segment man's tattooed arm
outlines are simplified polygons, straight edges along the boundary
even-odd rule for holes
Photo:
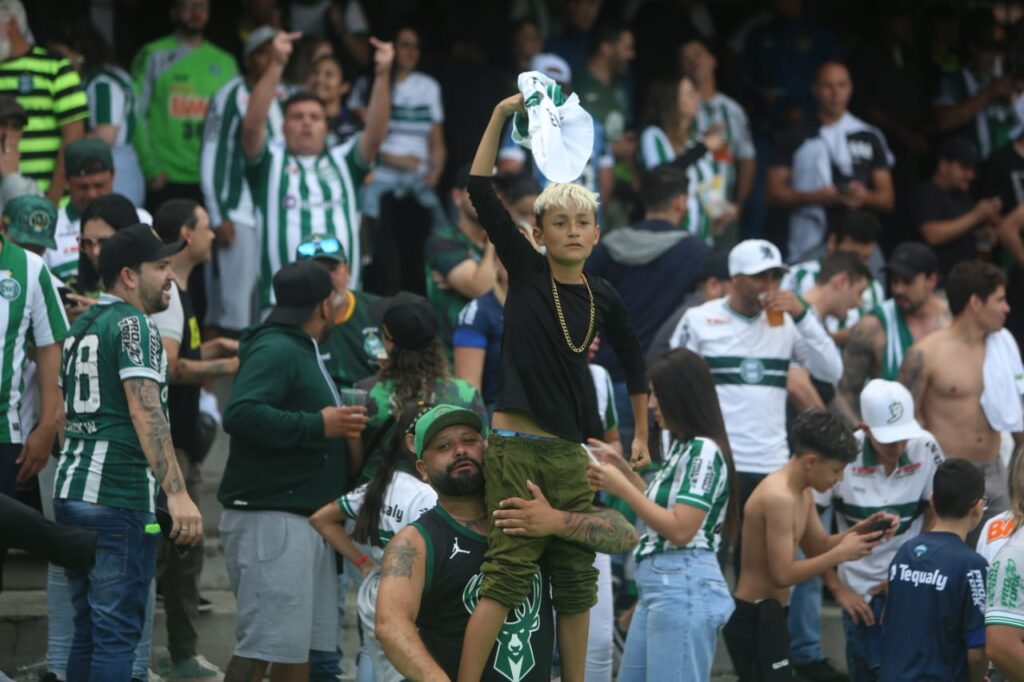
[[[392,577],[412,577],[414,564],[421,552],[406,539],[397,540],[386,547],[382,561],[381,571],[383,576]]]
[[[559,537],[599,553],[616,554],[631,550],[638,543],[638,534],[635,527],[618,512],[611,509],[596,509],[588,513],[562,512],[562,527],[555,533]]]
[[[925,421],[923,416],[924,397],[927,386],[925,371],[925,355],[919,347],[913,346],[907,351],[900,369],[899,381],[908,388],[914,400],[915,416],[923,425]]]
[[[843,374],[838,386],[836,402],[844,414],[856,423],[859,419],[859,395],[864,385],[873,377],[878,376],[882,350],[884,346],[885,334],[880,320],[873,315],[866,315],[855,324],[851,331],[843,353]]]
[[[140,378],[130,378],[123,381],[131,418],[143,452],[164,491],[169,495],[185,492],[185,483],[176,458],[170,432],[170,428],[161,405],[159,384],[153,380]]]

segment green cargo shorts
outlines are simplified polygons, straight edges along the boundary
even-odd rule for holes
[[[518,607],[530,592],[533,576],[541,569],[549,579],[552,587],[552,602],[557,612],[569,615],[585,612],[596,604],[598,571],[594,566],[595,552],[555,537],[532,538],[506,535],[493,524],[488,537],[489,545],[482,568],[483,576],[480,593],[510,608]],[[539,486],[553,508],[566,511],[589,512],[592,508],[594,493],[586,479],[587,455],[582,446],[565,440],[502,436],[492,432],[484,458],[485,495],[489,514],[493,513],[501,500],[511,497],[532,498],[525,482],[529,479]]]

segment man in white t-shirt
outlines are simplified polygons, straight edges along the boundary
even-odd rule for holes
[[[944,458],[935,438],[914,419],[914,403],[909,391],[897,382],[875,379],[867,384],[860,395],[861,429],[854,434],[862,448],[857,458],[846,467],[842,480],[821,501],[835,509],[839,532],[845,531],[860,520],[880,511],[899,516],[900,523],[895,533],[863,558],[843,563],[823,575],[825,583],[843,609],[847,664],[851,679],[864,680],[878,674],[881,664],[881,634],[880,617],[885,601],[885,588],[889,565],[900,546],[931,524],[929,502],[934,471]]]

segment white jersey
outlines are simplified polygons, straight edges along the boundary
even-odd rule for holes
[[[748,119],[744,110],[736,101],[720,92],[716,92],[709,100],[701,102],[700,108],[694,123],[698,135],[703,137],[709,129],[715,126],[722,126],[727,145],[723,152],[723,159],[720,163],[726,176],[727,197],[731,200],[735,200],[737,177],[736,162],[740,160],[753,159],[756,154]]]
[[[900,546],[905,542],[921,533],[932,490],[932,482],[935,471],[945,458],[933,435],[927,432],[918,438],[909,441],[893,472],[887,475],[864,432],[860,431],[854,433],[860,447],[858,457],[845,468],[843,480],[836,484],[827,498],[835,509],[838,529],[842,532],[878,511],[893,511],[900,516],[900,525],[894,536],[875,547],[869,555],[858,560],[841,563],[838,568],[839,578],[852,590],[867,599],[871,589],[885,580],[891,562]]]
[[[65,282],[75,278],[78,273],[80,224],[80,213],[69,204],[58,211],[58,217],[54,237],[56,248],[46,250],[43,257],[45,264],[59,279]],[[137,208],[138,219],[140,223],[152,225],[153,221],[151,214],[143,208]]]
[[[618,418],[611,378],[609,373],[602,365],[590,364],[589,368],[594,384],[598,410],[604,431],[607,432],[618,428]]]
[[[815,315],[806,311],[796,322],[786,313],[783,326],[770,327],[763,311],[749,318],[732,309],[726,297],[710,301],[690,309],[685,313],[670,338],[670,348],[685,347],[699,354],[707,361],[714,379],[737,472],[766,474],[771,473],[785,464],[789,457],[786,428],[786,377],[790,363],[794,362],[806,368],[816,378],[831,385],[838,382],[843,372],[840,352]]]
[[[379,523],[379,539],[381,546],[361,546],[378,564],[383,556],[383,549],[398,532],[415,521],[425,512],[433,508],[437,502],[437,495],[432,487],[415,477],[397,470],[388,486],[381,507]],[[368,483],[366,483],[339,498],[338,503],[341,511],[353,521],[358,515],[364,501]]]
[[[426,172],[426,163],[429,158],[429,135],[434,125],[443,123],[444,115],[440,87],[436,80],[425,74],[413,71],[405,80],[392,84],[392,101],[388,133],[380,148],[380,153],[397,156],[412,155],[422,159],[421,170]],[[382,165],[377,170],[377,176],[383,179],[392,179],[403,174],[402,171]]]
[[[1011,511],[1005,511],[989,519],[984,525],[978,539],[976,550],[991,565],[994,559],[1016,530],[1016,519]]]
[[[1024,589],[1021,589],[1021,574],[1024,569],[1024,533],[1014,533],[1007,541],[990,563],[987,583],[988,587],[988,597],[985,618],[985,625],[1002,625],[1024,630]]]
[[[849,329],[863,316],[879,306],[885,299],[883,286],[880,282],[872,278],[862,294],[861,301],[861,306],[850,310],[845,320],[840,320],[832,316],[826,317],[825,324],[827,331],[834,333],[842,329]],[[817,276],[821,269],[822,259],[814,259],[792,266],[781,282],[780,287],[802,296],[815,285]]]
[[[248,160],[246,166],[247,179],[260,222],[262,244],[259,288],[261,308],[273,305],[272,276],[284,265],[295,260],[297,246],[317,232],[337,236],[347,256],[351,274],[351,288],[358,290],[362,264],[360,252],[359,231],[360,222],[359,189],[370,168],[362,159],[360,151],[361,135],[357,134],[344,144],[327,149],[317,156],[296,156],[288,151],[283,141],[268,141],[256,158]]]
[[[225,219],[239,224],[255,227],[253,199],[245,177],[245,161],[242,149],[242,123],[248,104],[250,93],[243,76],[237,76],[220,87],[210,100],[203,126],[203,139],[200,156],[200,183],[212,227],[217,228]],[[269,140],[282,138],[283,115],[280,103],[288,94],[281,88],[268,111],[265,131]]]
[[[85,85],[89,106],[89,128],[93,129],[100,125],[118,125],[118,133],[113,145],[122,147],[132,145],[136,123],[135,93],[133,81],[127,72],[117,66],[106,65],[89,75]]]

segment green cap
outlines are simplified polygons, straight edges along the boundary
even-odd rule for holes
[[[57,212],[52,202],[44,197],[22,195],[10,200],[4,206],[2,216],[3,224],[14,241],[20,245],[37,245],[52,249],[57,248],[54,236],[57,220]]]
[[[451,425],[464,425],[469,426],[483,433],[484,427],[482,419],[474,411],[449,404],[442,404],[434,407],[419,418],[416,423],[414,441],[417,458],[422,458],[423,451],[432,438],[441,430]]]
[[[114,166],[110,147],[100,139],[92,138],[82,138],[69,143],[64,150],[65,171],[67,178],[82,176],[102,172],[114,172]]]

